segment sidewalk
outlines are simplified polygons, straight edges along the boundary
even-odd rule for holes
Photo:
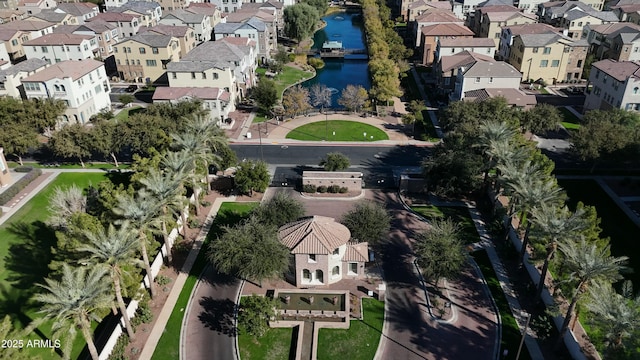
[[[416,84],[420,93],[420,95],[424,101],[428,109],[433,109],[432,104],[431,104],[421,81],[420,80],[420,76],[412,65],[411,70],[413,76],[416,81]],[[436,116],[436,110],[427,110],[428,113],[436,132],[438,138],[443,139],[444,135],[439,124],[439,122]]]

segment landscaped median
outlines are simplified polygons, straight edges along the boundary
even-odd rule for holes
[[[479,240],[477,231],[466,206],[446,206],[424,205],[412,205],[410,209],[419,214],[428,220],[442,219],[446,219],[448,218],[460,225],[460,230],[465,244],[473,244]]]
[[[330,120],[328,121],[319,121],[300,126],[290,131],[286,136],[287,139],[301,140],[306,141],[369,141],[389,140],[388,135],[382,130],[371,125],[355,121],[341,120]]]

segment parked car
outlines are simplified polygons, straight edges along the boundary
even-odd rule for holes
[[[565,91],[570,94],[583,94],[584,92],[584,88],[580,87],[572,86],[570,86],[566,88]]]
[[[127,92],[132,93],[138,90],[138,86],[136,85],[132,85],[128,86],[125,90]]]

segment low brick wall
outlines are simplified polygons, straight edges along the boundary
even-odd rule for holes
[[[303,178],[302,176],[303,185],[327,186],[336,185],[348,188],[350,192],[358,192],[362,191],[363,175],[361,172],[340,172],[318,171],[303,171]]]

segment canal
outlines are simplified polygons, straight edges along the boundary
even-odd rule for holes
[[[317,83],[325,84],[332,92],[332,107],[341,107],[337,102],[343,89],[348,85],[360,85],[369,91],[371,84],[368,71],[368,61],[361,55],[347,55],[345,59],[326,59],[324,68],[317,70],[317,76],[301,84],[308,88]],[[366,49],[361,12],[350,12],[337,12],[321,18],[326,22],[326,26],[314,34],[314,48],[321,48],[325,41],[342,41],[343,48],[356,49]]]

